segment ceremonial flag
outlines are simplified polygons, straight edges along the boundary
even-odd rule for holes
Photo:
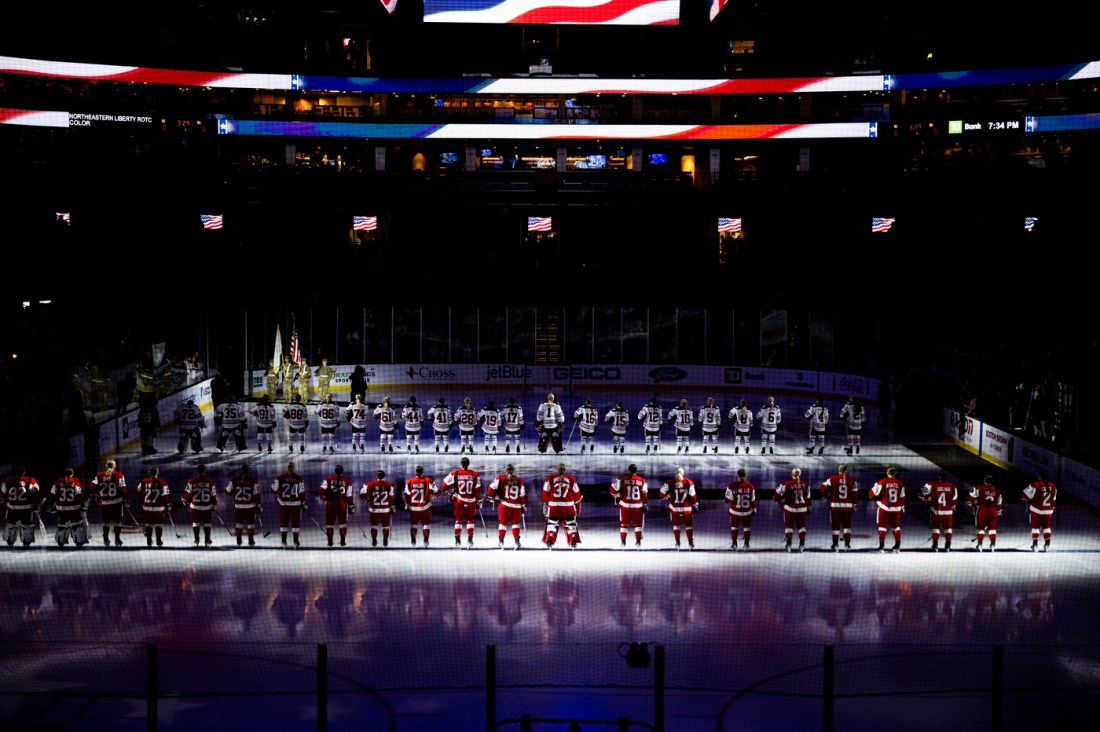
[[[725,233],[727,232],[731,233],[741,231],[742,225],[742,218],[720,218],[718,220],[718,233]]]
[[[552,217],[528,217],[528,223],[527,228],[529,232],[547,231],[551,231],[552,227]]]
[[[896,218],[883,218],[873,217],[872,222],[871,231],[874,233],[881,233],[888,232],[894,223]]]
[[[217,230],[223,228],[223,216],[221,215],[202,214],[200,217],[204,230]]]
[[[1030,232],[1034,230],[1035,224],[1037,220],[1037,217],[1025,216],[1024,221],[1024,227],[1026,231]]]
[[[71,224],[71,218],[70,213],[66,212],[56,212],[56,220],[63,223],[67,224]]]
[[[274,351],[273,362],[275,371],[278,373],[281,371],[283,347],[280,327],[277,323],[274,345]],[[271,398],[275,398],[273,394]]]
[[[377,229],[377,216],[353,216],[353,230],[358,231],[373,231]]]
[[[292,326],[290,340],[290,361],[296,364],[299,364],[301,355],[299,337],[294,317],[292,315]]]

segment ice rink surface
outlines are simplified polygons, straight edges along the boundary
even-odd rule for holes
[[[323,643],[328,673],[328,729],[485,730],[487,649],[492,645],[496,671],[496,719],[582,720],[586,730],[620,717],[652,725],[660,667],[666,730],[801,730],[822,728],[823,657],[827,646],[835,652],[835,730],[989,729],[993,647],[1005,650],[1005,730],[1065,730],[1100,682],[1100,658],[1093,610],[1100,601],[1098,520],[1066,495],[1055,514],[1051,551],[1032,553],[1024,505],[1017,498],[1028,477],[996,473],[1006,500],[995,553],[976,551],[971,513],[958,510],[952,553],[932,553],[926,512],[914,495],[939,469],[925,454],[935,454],[965,490],[986,467],[962,449],[875,429],[856,456],[844,455],[840,437],[832,437],[824,455],[806,456],[802,424],[781,433],[775,455],[760,455],[756,431],[751,455],[734,454],[726,431],[719,453],[679,453],[666,433],[660,454],[646,456],[636,433],[627,455],[611,454],[608,430],[600,429],[597,452],[581,455],[574,435],[564,454],[538,454],[532,429],[520,454],[474,452],[470,465],[487,483],[511,461],[532,494],[521,549],[498,549],[496,516],[487,504],[475,528],[473,548],[456,548],[449,502],[437,498],[429,550],[410,542],[407,513],[396,512],[388,548],[372,548],[365,514],[352,516],[346,547],[327,548],[316,503],[303,522],[302,549],[281,548],[273,497],[267,494],[256,548],[238,548],[226,527],[215,523],[213,548],[194,548],[185,511],[176,510],[163,547],[149,549],[135,529],[126,530],[123,548],[102,547],[96,507],[89,512],[91,544],[81,549],[59,548],[41,534],[33,547],[0,550],[0,715],[4,729],[146,730],[147,643],[157,646],[158,729],[230,728],[316,730],[318,645]],[[814,488],[846,461],[862,492],[894,465],[910,491],[900,554],[880,554],[870,502],[856,509],[852,551],[831,552],[828,513],[819,502],[810,516],[805,553],[784,551],[781,508],[771,501],[771,490],[797,467]],[[382,467],[398,487],[418,463],[439,480],[460,462],[456,433],[446,454],[422,442],[420,454],[379,453],[373,428],[365,452],[323,454],[315,443],[293,458],[313,489],[338,461],[358,487]],[[166,435],[157,456],[119,455],[131,492],[148,465],[156,464],[176,495],[201,460],[223,486],[244,460],[267,485],[291,457],[281,443],[275,453],[220,453],[209,444],[201,454],[174,455],[174,436]],[[579,548],[541,545],[544,522],[536,489],[560,461],[585,488]],[[650,483],[650,504],[641,548],[623,548],[607,485],[633,461]],[[655,492],[679,465],[701,490],[703,510],[695,516],[695,549],[675,548],[667,512]],[[751,551],[731,551],[728,515],[721,493],[742,466],[759,491]],[[652,663],[636,668],[626,661],[631,643],[644,644]],[[565,731],[565,720],[532,727]],[[222,518],[233,526],[223,495]]]

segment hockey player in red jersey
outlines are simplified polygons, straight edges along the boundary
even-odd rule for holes
[[[124,474],[116,468],[116,461],[110,458],[106,463],[106,469],[97,473],[91,481],[92,494],[101,507],[102,535],[104,546],[110,546],[110,535],[113,529],[115,547],[122,546],[121,531],[124,505],[129,499]]]
[[[743,540],[742,548],[747,551],[750,547],[752,520],[757,508],[756,487],[747,480],[747,471],[744,467],[737,470],[737,480],[730,483],[727,487],[725,493],[725,501],[728,507],[730,526],[731,543],[730,549],[737,550],[738,529],[740,528]]]
[[[191,518],[195,546],[199,546],[200,536],[200,528],[205,538],[204,545],[208,547],[212,545],[211,531],[213,514],[217,504],[215,480],[206,473],[206,468],[205,464],[199,464],[196,469],[196,475],[187,480],[183,493],[182,500],[183,505],[188,508]]]
[[[249,465],[246,463],[241,465],[239,473],[233,476],[227,484],[225,490],[226,495],[233,500],[234,508],[234,533],[237,545],[241,547],[243,540],[243,535],[247,535],[248,545],[253,548],[256,544],[255,540],[256,520],[261,504],[261,497],[257,478],[251,473]]]
[[[557,466],[556,472],[551,474],[545,479],[542,491],[543,511],[548,523],[542,542],[551,550],[556,542],[559,528],[564,526],[567,544],[574,549],[580,542],[577,520],[582,498],[576,478],[568,472],[563,462]]]
[[[295,463],[290,461],[285,471],[276,476],[272,484],[272,491],[275,495],[278,508],[278,514],[281,542],[284,547],[288,546],[288,533],[292,535],[294,548],[300,547],[300,528],[302,511],[307,510],[305,479],[297,473]],[[332,398],[330,393],[326,398]]]
[[[877,481],[871,488],[868,497],[876,502],[879,545],[879,552],[885,552],[885,539],[888,533],[893,533],[894,541],[892,552],[896,553],[900,552],[902,530],[900,523],[901,516],[905,509],[905,485],[897,476],[897,467],[889,466],[885,477]]]
[[[615,479],[610,486],[610,492],[619,511],[619,535],[621,547],[626,548],[628,533],[632,526],[635,540],[634,544],[637,549],[641,547],[643,536],[645,515],[648,509],[648,485],[645,477],[639,474],[636,464],[629,464],[626,473]]]
[[[320,487],[317,491],[317,496],[325,504],[325,531],[329,548],[334,545],[334,535],[338,530],[340,541],[340,546],[346,546],[348,521],[348,516],[354,513],[353,492],[353,482],[344,475],[344,467],[338,463],[334,468],[334,472],[323,479]]]
[[[371,541],[372,546],[377,547],[379,530],[381,530],[383,548],[388,547],[391,528],[391,519],[396,506],[395,495],[395,487],[392,482],[385,480],[386,473],[381,469],[376,472],[376,479],[365,483],[360,490],[360,498],[369,514]]]
[[[811,505],[810,485],[801,479],[801,472],[800,468],[793,468],[791,474],[791,478],[777,485],[772,499],[781,504],[783,508],[785,547],[788,552],[792,552],[792,544],[793,534],[797,531],[799,537],[798,552],[804,551],[806,534],[806,522]]]
[[[1020,497],[1027,503],[1031,534],[1031,551],[1037,551],[1039,537],[1041,533],[1044,540],[1042,551],[1047,551],[1050,545],[1052,533],[1051,524],[1057,498],[1057,487],[1047,479],[1044,471],[1040,470],[1036,475],[1036,479],[1023,489]]]
[[[944,550],[950,553],[953,530],[953,520],[954,510],[957,504],[959,495],[955,483],[949,480],[949,471],[940,469],[937,479],[925,483],[920,492],[920,498],[929,508],[932,543],[932,551],[940,552],[939,541],[942,533],[944,540]]]
[[[856,482],[848,473],[848,464],[841,463],[837,469],[837,473],[825,480],[820,487],[822,499],[828,503],[832,536],[831,550],[835,552],[839,550],[839,542],[842,535],[845,550],[851,550],[852,518],[858,498],[858,490]]]
[[[684,476],[683,468],[677,468],[674,476],[663,484],[660,491],[661,498],[666,499],[672,527],[675,545],[678,550],[681,546],[681,530],[686,536],[689,548],[694,550],[693,527],[693,514],[699,510],[699,503],[694,484],[692,480]]]
[[[37,511],[42,497],[40,487],[34,477],[27,475],[24,468],[18,466],[0,482],[0,507],[4,507],[6,526],[5,539],[8,546],[13,546],[18,537],[24,547],[30,546],[35,541],[35,520],[33,514]]]
[[[482,489],[479,472],[469,469],[470,459],[464,456],[460,462],[461,467],[448,474],[443,482],[443,489],[450,493],[455,516],[454,533],[455,546],[461,546],[461,535],[464,528],[467,536],[467,547],[473,547],[477,515],[482,503]]]
[[[156,466],[148,469],[148,476],[141,480],[138,487],[138,494],[141,500],[143,512],[144,532],[147,542],[147,546],[152,546],[154,539],[157,547],[163,546],[163,526],[165,514],[170,508],[170,498],[168,485],[165,480],[159,477],[159,470]]]
[[[508,464],[503,474],[497,476],[488,486],[487,497],[497,503],[498,531],[498,547],[503,549],[506,534],[510,530],[513,537],[515,550],[521,547],[521,529],[526,511],[526,489],[525,482],[515,474],[514,464]]]
[[[969,502],[976,513],[977,543],[976,547],[979,552],[983,551],[983,540],[987,535],[989,539],[989,547],[991,552],[995,551],[998,521],[1002,511],[1002,495],[998,488],[993,485],[991,475],[985,475],[982,484],[972,488],[969,497]]]
[[[53,483],[45,499],[49,510],[57,514],[57,529],[54,536],[58,546],[65,546],[71,537],[77,549],[87,543],[87,524],[85,515],[88,496],[82,483],[75,475],[74,468],[68,467],[63,472],[62,476]]]
[[[432,501],[433,497],[440,495],[440,489],[432,476],[424,474],[424,466],[416,465],[414,476],[407,479],[403,491],[403,499],[405,507],[409,514],[411,544],[415,546],[417,542],[417,526],[421,526],[424,542],[423,547],[428,549],[430,538],[430,528],[432,521]]]

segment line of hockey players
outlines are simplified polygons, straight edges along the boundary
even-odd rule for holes
[[[219,484],[201,464],[177,494],[152,466],[135,488],[142,519],[135,517],[125,476],[113,459],[84,486],[69,467],[45,490],[20,467],[0,483],[0,504],[5,512],[7,546],[34,544],[36,529],[46,533],[42,512],[56,516],[53,538],[59,546],[88,544],[88,508],[99,505],[103,546],[122,546],[122,531],[126,518],[142,530],[147,546],[163,546],[165,525],[182,539],[171,514],[180,505],[187,510],[194,545],[212,546],[215,519],[238,545],[256,546],[256,532],[269,536],[262,523],[263,495],[271,492],[277,507],[278,528],[283,546],[299,546],[302,521],[306,516],[325,534],[328,546],[347,545],[349,518],[360,504],[368,516],[371,545],[389,547],[392,517],[399,508],[408,512],[411,546],[417,546],[418,530],[428,548],[435,500],[445,495],[452,505],[454,545],[472,546],[479,521],[487,538],[489,528],[482,509],[486,502],[496,509],[496,535],[501,549],[509,532],[517,549],[525,531],[529,491],[512,464],[485,484],[466,456],[439,483],[419,465],[400,490],[380,468],[372,479],[357,485],[339,464],[313,488],[291,463],[265,485],[244,462],[219,491],[232,503],[232,527],[218,513]],[[827,506],[833,551],[851,549],[852,521],[861,490],[843,463],[835,473],[813,487],[797,468],[772,491],[772,500],[782,508],[785,551],[804,551],[808,518],[816,496]],[[580,545],[579,519],[583,499],[577,479],[561,463],[543,481],[538,495],[546,525],[541,543],[552,549],[561,530],[569,547]],[[959,489],[944,470],[916,492],[926,510],[932,550],[951,551],[956,509],[961,507]],[[625,549],[630,532],[640,548],[651,493],[646,479],[633,464],[608,487],[619,516],[619,541]],[[895,467],[864,492],[875,508],[879,552],[887,552],[886,539],[893,536],[892,552],[900,552],[907,490]],[[694,514],[703,509],[695,482],[678,467],[673,476],[661,482],[657,492],[667,511],[677,548],[683,534],[689,549],[694,548]],[[757,506],[757,491],[742,467],[723,493],[729,515],[730,549],[749,549]],[[1048,549],[1058,488],[1041,472],[1019,493],[1028,513],[1033,551]],[[976,550],[995,550],[1004,497],[988,476],[965,497],[974,514]],[[324,526],[309,514],[309,494],[323,506]]]
[[[337,453],[339,429],[345,421],[350,425],[350,448],[366,453],[368,426],[378,423],[378,452],[393,452],[402,445],[398,427],[403,426],[404,452],[419,453],[423,434],[426,450],[429,439],[436,452],[450,452],[452,436],[457,425],[459,453],[473,454],[479,441],[486,453],[521,451],[525,422],[523,409],[514,397],[501,409],[490,399],[484,408],[476,409],[468,397],[453,411],[443,396],[425,411],[412,395],[404,406],[395,406],[387,396],[374,408],[364,403],[361,393],[343,408],[327,393],[319,404],[310,408],[297,393],[281,410],[286,427],[289,453],[304,453],[312,417],[318,421],[322,453]],[[696,411],[683,399],[667,412],[654,396],[635,416],[641,423],[646,454],[660,452],[662,427],[670,423],[675,431],[676,453],[691,452],[693,435],[699,434],[701,452],[718,453],[723,413],[711,397]],[[219,452],[232,443],[238,453],[247,450],[248,415],[255,420],[257,451],[272,453],[279,409],[266,394],[249,409],[231,395],[213,411]],[[754,413],[744,398],[725,415],[732,426],[734,454],[751,454],[753,428],[758,426],[760,454],[775,454],[776,436],[782,422],[782,412],[772,396]],[[625,454],[631,414],[620,401],[602,416],[587,398],[574,412],[570,440],[579,427],[580,453],[595,452],[597,429],[602,421],[610,426],[612,453]],[[552,392],[536,411],[533,426],[538,435],[537,449],[544,454],[551,446],[556,453],[564,451],[563,435],[568,418]],[[201,452],[205,419],[199,407],[191,399],[177,409],[178,452]],[[859,454],[866,413],[860,401],[853,396],[841,408],[839,418],[845,427],[845,454]],[[830,414],[820,398],[803,412],[809,427],[807,454],[824,454]]]

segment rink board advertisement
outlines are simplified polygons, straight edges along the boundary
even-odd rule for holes
[[[945,407],[943,414],[943,434],[957,444],[970,452],[977,454],[981,454],[981,437],[982,423],[968,417],[957,410]]]
[[[1058,488],[1067,494],[1084,500],[1095,507],[1100,508],[1100,472],[1091,467],[1069,458],[1061,458],[1061,471],[1055,473]],[[1052,474],[1052,470],[1048,475]]]
[[[671,398],[700,394],[721,398],[760,395],[786,396],[804,394],[811,401],[818,395],[832,395],[843,399],[852,395],[864,401],[877,399],[879,380],[867,377],[820,371],[729,366],[573,364],[538,365],[499,364],[388,364],[363,367],[368,394],[364,401],[377,403],[383,394],[389,394],[403,401],[410,394],[421,394],[421,402],[444,391],[500,386],[505,396],[532,394],[542,391],[554,391],[563,395],[607,391],[660,393]],[[329,383],[335,401],[350,402],[350,384],[355,365],[330,365],[337,372]],[[246,373],[243,394],[257,398],[267,391],[264,371]],[[316,375],[311,372],[310,395],[314,399],[318,383]]]
[[[1041,470],[1063,491],[1100,509],[1100,471],[1066,457],[1051,449],[1034,443],[1021,434],[1000,429],[962,415],[958,410],[945,408],[943,422],[943,434],[947,439],[1003,469],[1020,471],[1026,484]],[[965,420],[966,430],[959,432],[960,420]]]
[[[106,420],[98,425],[99,450],[101,457],[105,457],[121,450],[133,448],[139,440],[138,410],[133,410],[115,418]],[[211,379],[207,379],[160,399],[157,406],[161,427],[159,431],[174,430],[176,409],[190,399],[194,400],[205,416],[213,413]],[[70,458],[72,466],[85,463],[85,435],[81,434],[70,440]],[[208,420],[208,428],[212,428],[212,421]]]

